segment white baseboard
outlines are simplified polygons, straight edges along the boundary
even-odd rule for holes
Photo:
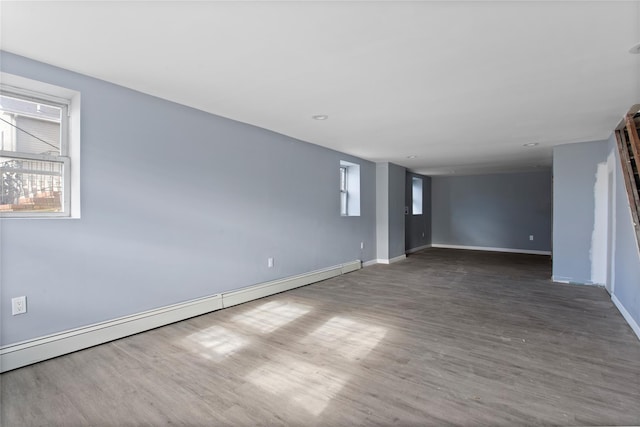
[[[226,308],[246,302],[292,289],[337,276],[352,271],[359,269],[361,265],[361,261],[352,262],[307,273],[257,285],[222,294],[222,307]]]
[[[640,326],[631,315],[625,308],[615,295],[612,295],[611,299],[614,304],[618,309],[631,328],[640,340]]]
[[[551,280],[554,282],[559,283],[577,285],[592,286],[605,287],[605,285],[604,284],[596,283],[589,281],[576,281],[571,278],[566,277],[562,276],[552,276]]]
[[[406,254],[405,254],[389,259],[378,259],[375,261],[379,264],[390,264],[401,261],[405,259],[406,259]]]
[[[4,372],[121,338],[231,306],[323,280],[360,269],[361,261],[354,261],[332,267],[257,285],[235,291],[218,294],[160,308],[43,337],[6,346],[0,348],[0,372]]]
[[[409,254],[417,252],[421,250],[430,248],[433,246],[430,244],[426,245],[425,245],[407,250],[405,254]]]
[[[471,246],[459,245],[439,244],[433,243],[430,247],[438,248],[461,249],[468,250],[487,251],[496,252],[519,253],[525,254],[546,255],[550,255],[553,253],[551,251],[529,250],[523,249],[503,248],[489,247]]]
[[[374,260],[368,260],[370,261],[363,262],[362,266],[365,267],[367,267],[378,264],[378,260],[376,259],[372,259]]]

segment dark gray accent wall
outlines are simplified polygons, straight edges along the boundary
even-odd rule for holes
[[[579,283],[592,283],[591,248],[595,221],[595,201],[594,192],[598,164],[606,163],[609,149],[607,140],[585,143],[560,145],[554,148],[553,163],[554,192],[553,197],[553,276],[555,280]]]
[[[634,320],[636,324],[640,326],[640,253],[635,235],[628,196],[626,190],[620,159],[614,136],[609,141],[609,150],[617,155],[615,162],[616,167],[615,210],[615,235],[614,279],[615,283],[613,293]]]
[[[404,228],[405,224],[404,212],[405,190],[406,168],[390,163],[389,164],[389,260],[405,254],[405,232]]]
[[[552,184],[550,171],[543,170],[539,172],[464,176],[432,177],[432,244],[439,244],[522,250],[551,251],[551,224],[552,220],[551,201]],[[534,241],[529,240],[530,235],[534,235]]]
[[[376,163],[376,210],[377,232],[377,260],[389,260],[405,254],[404,208],[405,188],[405,180],[406,168],[390,163]]]
[[[28,314],[12,317],[9,310],[2,310],[2,346],[139,312],[359,259],[368,261],[376,257],[375,190],[375,164],[256,127],[223,118],[2,51],[0,61],[3,71],[82,92],[81,150],[82,217],[78,219],[1,219],[1,298],[4,306],[12,297],[27,295]],[[339,163],[341,159],[361,165],[361,217],[341,217],[339,205]],[[274,257],[275,267],[267,268],[267,257]]]
[[[407,209],[405,217],[405,250],[408,251],[431,244],[431,177],[408,172],[406,173],[405,194],[405,209]],[[423,183],[422,214],[416,216],[412,212],[412,180],[414,177],[421,178]]]

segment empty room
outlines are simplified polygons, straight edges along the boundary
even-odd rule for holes
[[[640,61],[640,1],[0,1],[0,426],[427,426],[640,425]]]

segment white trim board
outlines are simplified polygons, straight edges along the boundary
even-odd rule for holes
[[[459,245],[439,244],[433,243],[430,247],[437,248],[442,248],[457,249],[470,250],[487,251],[496,252],[519,253],[525,254],[546,255],[550,255],[553,253],[551,251],[531,250],[522,249],[504,248],[488,247],[472,246]]]
[[[406,254],[405,254],[389,259],[378,259],[375,261],[379,264],[392,264],[403,260],[406,259]]]
[[[603,284],[594,283],[590,281],[575,281],[570,278],[569,278],[562,276],[552,276],[551,278],[552,282],[566,284],[585,286],[594,286],[605,287],[605,285]]]
[[[413,253],[426,249],[430,248],[433,246],[430,244],[426,245],[425,245],[410,249],[406,251],[406,254],[410,254]]]
[[[640,340],[640,326],[631,315],[625,308],[615,295],[612,295],[611,298],[614,304],[618,309],[633,331]]]
[[[221,309],[317,282],[323,280],[360,269],[361,261],[353,261],[331,267],[252,286],[242,289],[197,299],[131,315],[14,344],[0,348],[0,372],[4,372],[118,339]]]

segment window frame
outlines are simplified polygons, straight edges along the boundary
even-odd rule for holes
[[[348,171],[347,166],[340,166],[340,210],[341,216],[348,216],[349,193],[348,190]]]
[[[420,177],[413,176],[411,180],[412,186],[411,190],[412,198],[412,206],[411,211],[412,215],[416,216],[423,215],[424,205],[424,180]],[[416,212],[416,195],[419,194],[419,208]],[[419,185],[415,184],[419,183]]]
[[[60,154],[42,154],[5,150],[0,150],[0,157],[17,160],[27,160],[60,163],[62,167],[62,177],[61,212],[0,212],[0,218],[4,219],[17,218],[79,218],[79,200],[74,202],[74,196],[79,196],[79,147],[72,146],[79,143],[79,93],[63,88],[9,74],[3,73],[1,75],[3,82],[0,86],[0,94],[27,101],[49,105],[61,109],[60,128]],[[72,117],[76,123],[72,123]],[[76,174],[72,173],[76,169]]]
[[[361,216],[361,191],[360,184],[361,180],[360,175],[360,165],[348,161],[340,160],[339,166],[340,168],[340,215],[343,217],[357,217]],[[344,181],[342,178],[344,173]]]

